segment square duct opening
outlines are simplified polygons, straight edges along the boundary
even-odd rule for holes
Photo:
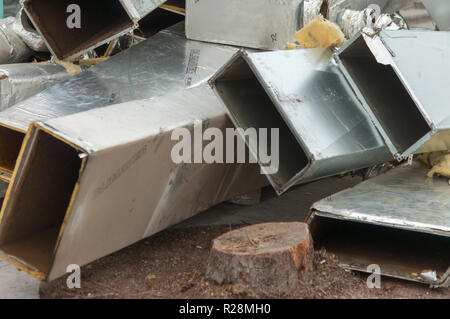
[[[21,174],[17,176],[10,197],[6,199],[10,204],[1,218],[2,234],[0,238],[0,249],[7,258],[34,274],[39,274],[40,280],[45,278],[53,260],[53,254],[57,245],[60,232],[63,226],[63,222],[78,180],[82,163],[79,152],[64,142],[39,129],[34,138]]]
[[[378,63],[362,37],[360,37],[339,55],[343,65],[367,103],[376,118],[399,153],[403,153],[416,143],[420,139],[432,130],[430,127],[395,71],[392,66]]]
[[[62,60],[68,58],[105,40],[133,26],[133,22],[119,0],[28,0],[23,3],[25,8],[35,25],[43,35],[57,57]],[[70,4],[75,4],[79,6],[81,10],[80,14],[81,28],[68,28],[67,21],[73,12],[67,12]]]
[[[309,225],[314,239],[314,245],[316,250],[323,248],[337,255],[340,263],[346,268],[366,272],[369,265],[375,264],[380,266],[382,274],[397,278],[403,278],[415,281],[421,280],[411,274],[419,274],[425,270],[434,270],[439,278],[443,277],[450,265],[449,237],[390,227],[325,217],[316,214]]]
[[[271,128],[279,128],[279,169],[277,173],[270,175],[270,177],[274,183],[278,184],[280,188],[302,171],[309,165],[309,159],[292,132],[284,120],[269,96],[243,57],[239,56],[227,70],[217,78],[215,82],[216,93],[220,95],[222,100],[225,104],[234,121],[234,124],[243,129],[254,128],[258,131],[262,128],[267,128],[268,132],[268,152],[270,155],[272,149],[270,132]],[[252,150],[254,154],[258,154],[258,150]]]

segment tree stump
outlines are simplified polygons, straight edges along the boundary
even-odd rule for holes
[[[281,296],[289,293],[297,288],[299,278],[303,278],[312,272],[313,248],[312,238],[307,224],[298,222],[291,223],[269,223],[249,226],[226,233],[215,239],[210,254],[206,273],[206,277],[220,284],[244,285],[253,292],[265,296]]]

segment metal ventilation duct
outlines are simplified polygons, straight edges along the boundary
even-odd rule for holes
[[[427,169],[418,162],[411,166],[404,165],[360,184],[352,188],[333,195],[314,204],[308,221],[314,240],[316,249],[323,247],[337,255],[341,266],[346,269],[370,272],[367,266],[375,264],[379,266],[382,275],[424,283],[435,287],[450,286],[450,207],[450,189],[446,178],[427,180],[426,175]]]
[[[280,195],[293,185],[381,163],[392,160],[392,155],[343,76],[337,66],[332,63],[332,51],[326,48],[257,53],[238,52],[209,82],[226,108],[235,126],[245,130],[249,128],[279,128],[279,169],[277,173],[267,175],[272,185]],[[258,158],[258,149],[246,139],[249,147],[255,158]],[[273,150],[273,145],[269,145],[269,150]],[[264,171],[264,164],[260,163]]]
[[[335,57],[343,73],[357,95],[372,120],[380,132],[393,155],[399,160],[407,158],[410,154],[445,150],[450,149],[450,104],[448,100],[447,86],[450,69],[450,32],[444,32],[409,30],[383,31],[378,35],[373,35],[362,33],[356,36],[341,48]]]
[[[96,65],[76,76],[60,84],[54,86],[0,113],[0,171],[11,174],[14,168],[23,139],[30,124],[35,121],[58,117],[128,101],[148,98],[161,95],[205,83],[213,73],[229,59],[237,50],[236,48],[187,40],[179,30],[185,25],[181,23],[168,30],[163,31],[135,46],[112,57],[103,63]]]
[[[205,85],[146,100],[136,101],[95,109],[49,120],[32,125],[21,153],[21,157],[0,215],[0,256],[21,269],[42,280],[52,280],[64,275],[69,264],[77,264],[81,266],[114,252],[192,216],[199,212],[239,194],[251,192],[266,185],[267,181],[256,164],[186,163],[175,164],[171,156],[172,148],[177,142],[172,139],[172,132],[179,127],[194,130],[199,120],[203,128],[212,127],[224,131],[232,125],[210,88]]]
[[[61,60],[70,60],[78,56],[136,28],[139,20],[162,4],[166,0],[155,0],[149,1],[135,0],[23,0],[23,6],[28,16],[44,39],[51,53]],[[71,14],[77,13],[73,9],[73,5],[79,6],[80,12],[80,25],[75,27],[68,25],[68,19],[71,19]]]
[[[240,46],[252,48],[273,50],[285,48],[288,42],[292,42],[294,33],[300,29],[303,20],[301,9],[302,0],[286,0],[282,1],[264,0],[210,0],[204,1],[186,0],[186,35],[189,39]]]

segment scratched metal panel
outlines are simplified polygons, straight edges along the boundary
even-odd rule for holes
[[[20,130],[26,131],[30,123],[37,120],[43,120],[62,116],[119,103],[161,95],[178,90],[198,85],[204,82],[224,63],[238,50],[230,47],[187,40],[177,32],[163,31],[135,46],[112,57],[108,60],[89,69],[63,83],[54,86],[0,113],[0,124]]]

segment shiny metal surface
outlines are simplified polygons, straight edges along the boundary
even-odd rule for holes
[[[58,117],[118,103],[161,95],[197,85],[204,82],[226,61],[235,53],[237,49],[230,47],[187,40],[178,33],[179,26],[175,26],[175,33],[170,30],[163,31],[135,46],[114,56],[107,61],[103,62],[60,84],[54,86],[0,113],[0,124],[18,129],[25,132],[31,122],[51,118]]]
[[[378,225],[417,231],[450,237],[450,189],[447,179],[443,178],[428,179],[426,175],[427,169],[418,162],[412,167],[404,165],[360,184],[350,189],[341,192],[314,204],[312,208],[318,211],[332,214],[343,219],[371,223]]]
[[[446,0],[422,0],[425,7],[429,12],[436,23],[438,27],[441,31],[450,31],[450,2]]]
[[[354,187],[331,196],[316,203],[312,207],[312,213],[309,219],[310,225],[317,218],[317,224],[323,224],[337,220],[356,224],[362,227],[368,225],[376,231],[389,233],[389,229],[400,231],[404,239],[413,236],[415,245],[404,246],[398,253],[407,253],[410,257],[395,267],[394,258],[384,258],[384,264],[379,264],[385,275],[437,285],[444,285],[450,274],[445,271],[450,268],[450,257],[447,252],[450,244],[450,188],[447,179],[443,178],[430,179],[426,177],[427,168],[420,163],[415,163],[411,166],[404,165],[362,183]],[[343,255],[342,263],[345,268],[366,271],[366,267],[382,255],[370,250],[360,254],[356,248],[361,240],[355,233],[349,235],[351,242],[347,242],[347,249],[343,249],[340,235],[330,237],[328,244],[340,250]],[[417,265],[440,265],[439,281],[429,282],[419,276],[412,277],[411,273],[419,274],[425,269],[420,269]],[[439,249],[424,259],[415,254],[415,249],[420,246],[423,239],[440,245],[444,244],[445,250]],[[385,243],[379,242],[379,249],[383,250],[384,245],[394,245],[394,243]]]
[[[234,45],[252,48],[273,50],[285,48],[288,42],[292,42],[294,33],[300,28],[302,21],[300,5],[304,0],[248,0],[244,1],[238,0],[210,0],[206,1],[186,0],[186,35],[189,39]]]
[[[450,108],[448,104],[447,86],[450,69],[450,32],[442,32],[415,30],[400,30],[398,31],[384,31],[377,35],[373,36],[363,33],[355,37],[340,49],[336,56],[336,60],[339,64],[343,73],[355,91],[373,121],[382,135],[394,156],[399,159],[407,158],[410,154],[445,150],[450,149]]]
[[[22,101],[56,84],[71,78],[63,66],[47,63],[21,63],[19,64],[12,64],[0,65],[0,112],[17,103]]]
[[[266,175],[275,189],[280,195],[293,185],[389,161],[392,157],[379,134],[338,69],[331,61],[332,51],[327,48],[257,53],[249,53],[243,50],[236,54],[209,82],[227,109],[235,125],[246,129],[250,127],[259,128],[280,128],[280,167],[277,174]],[[253,155],[257,158],[257,149],[249,145]]]

